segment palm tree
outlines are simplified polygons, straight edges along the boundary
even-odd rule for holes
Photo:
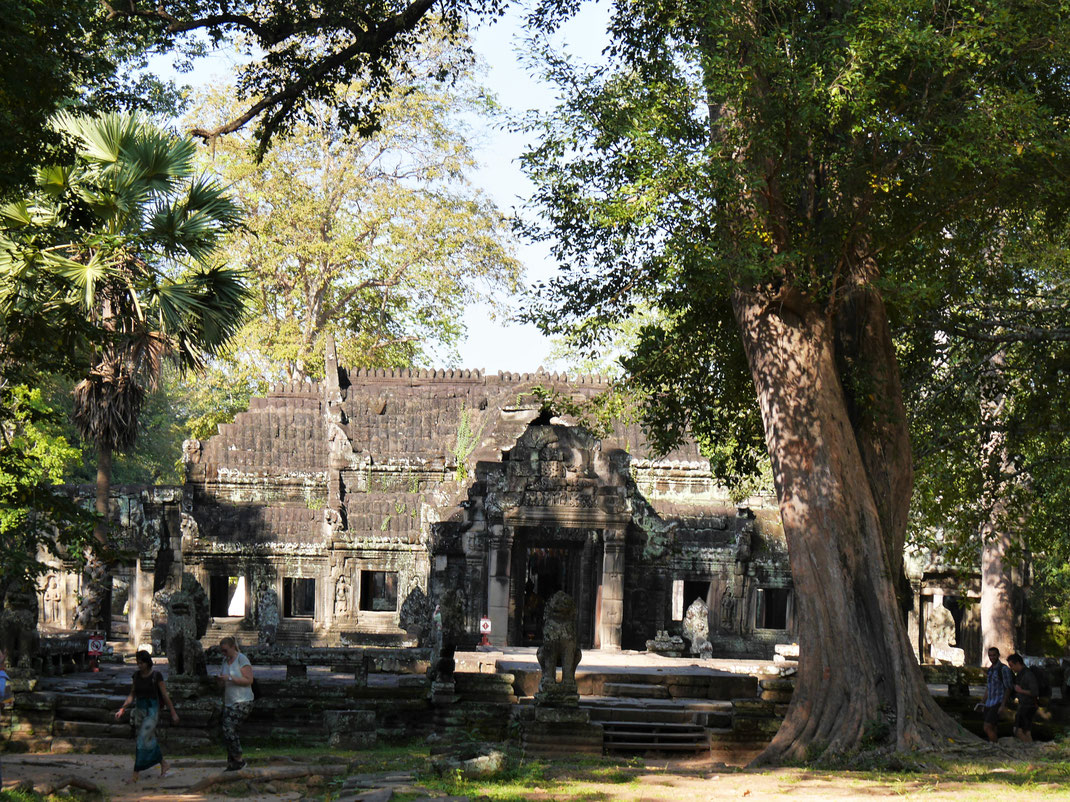
[[[247,294],[241,274],[216,261],[221,237],[241,224],[241,212],[217,181],[193,174],[194,142],[165,132],[138,114],[59,115],[52,125],[75,150],[74,165],[38,169],[36,194],[0,210],[0,266],[21,276],[31,291],[51,293],[90,321],[99,336],[91,347],[89,372],[74,388],[74,421],[83,438],[98,450],[95,538],[97,545],[87,562],[87,590],[78,611],[79,626],[105,631],[110,621],[104,607],[112,581],[107,566],[107,517],[113,452],[127,450],[135,443],[145,394],[155,388],[166,361],[195,371],[220,352],[243,319]]]

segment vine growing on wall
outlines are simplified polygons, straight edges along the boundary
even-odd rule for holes
[[[462,405],[458,424],[456,440],[451,452],[456,461],[455,477],[458,482],[462,482],[469,477],[468,460],[478,444],[486,427],[485,422],[476,429],[473,426],[471,411],[466,406]]]

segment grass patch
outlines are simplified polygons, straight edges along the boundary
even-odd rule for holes
[[[615,798],[620,787],[632,785],[637,786],[639,773],[650,770],[640,759],[624,760],[589,756],[565,760],[525,760],[513,755],[508,761],[504,770],[493,777],[478,779],[466,779],[458,773],[441,777],[428,770],[420,773],[416,781],[422,786],[451,795],[488,798],[494,802],[526,802],[533,799],[567,799],[576,802],[596,802]]]

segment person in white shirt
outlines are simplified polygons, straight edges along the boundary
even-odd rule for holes
[[[246,763],[243,759],[238,729],[251,713],[255,697],[252,688],[254,678],[252,665],[246,656],[240,652],[234,637],[224,637],[219,644],[224,657],[220,674],[217,678],[218,683],[224,688],[224,704],[222,718],[222,732],[227,751],[228,764],[226,771],[236,771],[245,767]]]

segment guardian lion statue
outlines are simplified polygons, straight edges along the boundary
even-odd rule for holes
[[[0,613],[0,646],[6,653],[9,665],[24,671],[36,671],[39,667],[39,654],[40,642],[37,626],[38,609],[36,588],[26,583],[19,583],[11,587],[7,592],[4,607]]]
[[[179,591],[172,594],[168,603],[167,632],[166,651],[172,675],[207,676],[206,662],[202,645],[196,636],[197,632],[195,601],[187,591]]]
[[[543,643],[538,649],[537,654],[542,673],[537,701],[567,703],[573,698],[578,702],[575,672],[582,655],[577,636],[577,610],[574,600],[566,592],[558,591],[547,603],[544,613]],[[558,666],[563,671],[560,684],[555,680]]]

